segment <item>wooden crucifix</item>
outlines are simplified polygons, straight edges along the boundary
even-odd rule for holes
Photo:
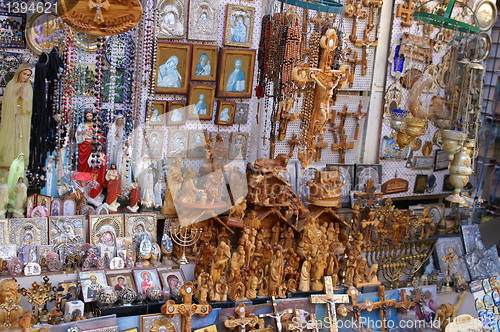
[[[275,319],[276,321],[277,332],[282,332],[283,328],[283,325],[281,320],[282,316],[283,316],[288,313],[293,313],[293,309],[288,309],[278,312],[277,309],[275,298],[273,295],[271,299],[272,302],[273,312],[268,314],[263,314],[259,315],[259,318],[270,317]]]
[[[385,298],[385,286],[381,285],[380,287],[379,285],[378,292],[379,298],[378,302],[373,303],[373,309],[380,309],[380,318],[382,322],[382,332],[387,332],[386,317],[387,312],[386,312],[389,307],[394,306],[395,306],[397,300],[393,299],[387,300]]]
[[[322,150],[327,147],[329,143],[325,141],[324,140],[323,136],[320,136],[317,143],[316,144],[316,156],[315,160],[316,162],[320,162],[321,160]]]
[[[345,131],[345,123],[347,116],[352,115],[352,114],[348,112],[348,105],[344,105],[343,109],[344,110],[340,112],[339,111],[337,115],[341,118],[338,129],[340,134],[344,133]]]
[[[362,112],[363,105],[361,100],[360,103],[358,107],[358,111],[356,113],[352,113],[352,114],[356,119],[356,124],[354,136],[354,140],[357,140],[359,136],[360,121],[363,117],[367,115],[367,113]]]
[[[358,20],[361,19],[365,19],[368,15],[369,14],[363,11],[362,12],[363,6],[363,4],[361,0],[349,0],[346,6],[345,7],[345,12],[347,17],[352,17],[354,18],[351,35],[350,35],[349,39],[350,39],[352,43],[356,43],[357,39],[357,28]]]
[[[400,294],[401,302],[399,302],[395,303],[394,307],[397,308],[402,308],[405,314],[407,314],[411,308],[415,306],[417,304],[416,303],[412,301],[408,301],[408,299],[406,293],[406,289],[401,289],[399,290]]]
[[[280,121],[278,140],[281,141],[286,138],[286,132],[289,121],[295,121],[297,118],[297,114],[291,112],[295,102],[295,98],[288,98],[287,100],[281,101],[279,105],[279,109],[277,117],[277,120]]]
[[[187,281],[180,289],[180,293],[183,298],[183,303],[178,305],[172,300],[170,300],[161,307],[161,312],[169,318],[171,318],[176,314],[180,314],[182,317],[182,332],[192,332],[191,325],[192,316],[196,314],[203,318],[207,316],[212,310],[212,307],[206,301],[202,301],[198,304],[192,304],[192,298],[196,291],[196,289],[191,281]]]
[[[310,295],[311,302],[316,304],[320,303],[324,303],[328,304],[328,316],[330,320],[330,332],[337,332],[337,321],[335,305],[337,303],[348,303],[349,299],[347,294],[340,294],[334,295],[334,289],[333,284],[331,276],[324,276],[324,279],[326,294],[320,295]]]
[[[340,143],[336,143],[332,144],[332,151],[338,151],[339,153],[339,163],[345,163],[345,159],[346,153],[348,149],[353,149],[354,147],[354,141],[352,141],[348,143],[347,140],[347,135],[344,133],[340,135]]]
[[[288,156],[290,158],[292,158],[294,151],[296,146],[300,144],[300,139],[299,141],[298,137],[296,133],[293,133],[292,138],[288,140],[288,145],[290,145],[290,150]]]
[[[363,0],[364,5],[369,7],[369,12],[368,16],[369,20],[364,32],[364,40],[369,40],[369,36],[371,32],[374,28],[375,27],[374,22],[375,12],[375,8],[381,8],[383,4],[383,0]]]
[[[305,148],[298,156],[302,166],[307,167],[315,160],[316,138],[325,131],[325,125],[328,119],[334,91],[337,87],[343,88],[347,84],[348,74],[348,65],[343,65],[337,70],[330,69],[331,67],[338,44],[338,40],[335,29],[328,29],[320,41],[320,45],[322,49],[320,60],[318,68],[312,68],[306,63],[294,68],[292,75],[298,87],[302,88],[309,82],[315,82],[316,84],[312,110],[303,110],[311,113],[309,114],[303,114],[303,118],[308,118],[310,125],[306,130],[304,142]]]
[[[355,70],[357,65],[362,64],[362,60],[358,60],[358,52],[354,50],[353,59],[347,59],[347,62],[350,64],[351,68],[351,69],[348,80],[349,84],[349,87],[353,87],[353,85],[355,78]]]
[[[254,327],[258,324],[259,320],[257,316],[252,313],[248,314],[248,310],[246,306],[242,303],[241,303],[234,309],[236,317],[232,316],[224,322],[224,326],[232,330],[239,326],[239,332],[243,332],[246,330],[246,326],[250,327]]]
[[[354,318],[358,323],[358,327],[361,328],[360,323],[361,311],[365,310],[370,311],[373,309],[373,302],[367,298],[363,303],[358,303],[357,297],[359,292],[352,284],[348,289],[347,293],[351,300],[352,305],[341,304],[337,310],[337,313],[344,317],[350,312],[353,314]]]

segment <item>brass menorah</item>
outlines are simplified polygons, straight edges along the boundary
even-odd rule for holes
[[[369,264],[377,263],[380,271],[386,281],[390,282],[391,289],[399,287],[399,281],[403,274],[412,275],[418,271],[428,259],[434,249],[437,239],[427,239],[421,240],[411,241],[396,245],[383,245],[367,246],[366,253]]]
[[[175,261],[179,264],[188,264],[189,262],[186,256],[186,247],[192,246],[198,241],[201,236],[202,232],[202,228],[197,228],[190,226],[182,226],[178,223],[170,226],[170,230],[169,230],[172,240],[179,246],[181,250],[181,256]]]

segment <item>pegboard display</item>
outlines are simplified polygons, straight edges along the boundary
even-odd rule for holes
[[[404,0],[396,0],[394,4],[393,19],[390,47],[389,65],[387,70],[386,93],[386,103],[384,107],[384,120],[382,124],[381,139],[380,163],[382,164],[382,183],[394,178],[403,178],[409,182],[409,188],[407,192],[388,195],[385,197],[421,196],[453,193],[449,191],[443,191],[443,183],[445,175],[449,174],[447,169],[434,171],[434,161],[431,169],[414,169],[415,157],[424,157],[425,142],[432,142],[432,151],[428,157],[433,157],[435,162],[436,151],[441,149],[436,143],[439,129],[433,125],[432,119],[428,121],[428,127],[425,133],[419,137],[422,143],[419,149],[412,152],[410,159],[396,160],[384,157],[383,145],[384,137],[394,137],[395,132],[390,126],[390,108],[395,108],[408,110],[409,96],[409,89],[402,86],[405,80],[416,80],[420,74],[426,72],[439,80],[440,71],[444,59],[451,49],[448,42],[440,43],[446,29],[441,29],[434,27],[429,32],[424,30],[427,26],[410,17],[409,24],[405,24],[405,15],[398,15],[398,8],[404,8],[410,3],[417,5],[418,1]],[[404,32],[424,38],[422,46],[432,48],[432,57],[427,61],[418,61],[417,49],[422,49],[422,47],[410,48],[409,54],[404,60],[404,64],[394,62],[398,60],[396,46],[401,45]],[[424,193],[413,193],[417,174],[436,176],[436,184],[434,188],[428,190]],[[433,96],[445,97],[445,87],[437,83],[434,90],[423,92],[420,96],[423,110],[429,110]],[[462,21],[469,22],[471,13],[470,11],[454,8],[452,16],[463,15]],[[393,86],[399,86],[401,92],[399,104],[390,96]],[[403,65],[402,73],[395,73],[394,69],[398,66]],[[433,8],[441,2],[433,1],[428,3],[429,7]],[[472,175],[469,182],[474,185],[476,176]],[[415,48],[415,55],[411,52]],[[389,105],[392,100],[393,106]]]

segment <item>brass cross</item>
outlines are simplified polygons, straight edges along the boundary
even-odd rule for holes
[[[359,105],[357,113],[354,113],[351,115],[355,116],[356,120],[356,124],[354,136],[354,140],[357,140],[359,135],[359,129],[360,125],[359,121],[362,120],[360,119],[367,115],[367,113],[362,112],[362,109],[363,105],[361,100]]]
[[[329,143],[324,141],[324,140],[323,136],[320,136],[317,143],[316,144],[316,156],[315,160],[316,162],[320,162],[321,160],[322,149],[326,148],[327,147]]]
[[[309,166],[315,158],[316,151],[315,150],[316,138],[325,131],[325,125],[328,120],[333,97],[335,88],[340,87],[344,87],[347,82],[348,70],[347,65],[343,65],[337,70],[330,69],[334,58],[335,51],[338,45],[338,40],[335,29],[328,29],[320,41],[320,45],[322,49],[318,68],[312,68],[306,63],[294,68],[292,74],[294,80],[297,86],[301,89],[309,82],[316,82],[313,107],[310,115],[303,113],[303,118],[308,118],[310,125],[304,134],[305,140],[305,149],[300,153],[298,157],[303,167]]]
[[[310,299],[312,303],[324,303],[328,304],[328,313],[330,328],[330,332],[337,332],[337,321],[335,305],[337,303],[348,303],[349,299],[347,294],[334,294],[332,278],[331,276],[324,276],[325,290],[326,288],[326,294],[320,295],[311,295]]]
[[[447,264],[447,275],[450,276],[451,267],[451,263],[452,263],[459,258],[459,256],[455,254],[452,247],[449,247],[447,250],[447,254],[440,259]]]
[[[393,299],[387,300],[385,298],[385,286],[381,285],[380,287],[379,285],[378,292],[379,298],[378,302],[373,303],[373,309],[380,309],[380,318],[382,322],[382,330],[383,332],[387,332],[386,319],[386,311],[388,307],[395,306],[397,300]]]
[[[171,318],[176,314],[180,314],[182,317],[182,332],[192,332],[191,325],[192,316],[196,314],[203,318],[207,316],[212,310],[212,307],[206,301],[202,301],[198,304],[192,304],[192,298],[196,291],[196,289],[191,281],[188,281],[181,287],[180,292],[183,298],[183,304],[176,305],[174,301],[170,300],[161,307],[161,312],[169,318]]]
[[[88,6],[90,10],[96,9],[96,14],[94,20],[97,24],[101,24],[105,21],[103,17],[101,9],[108,11],[110,7],[110,4],[108,0],[105,0],[103,3],[102,0],[96,0],[96,2],[92,1],[94,0],[89,0]]]
[[[398,4],[396,15],[397,17],[401,17],[402,19],[401,26],[406,27],[411,27],[412,25],[411,20],[413,17],[412,15],[414,11],[417,6],[417,0],[406,0],[407,3],[403,5],[404,4]]]
[[[373,308],[373,302],[367,298],[363,303],[358,303],[357,297],[359,292],[355,287],[351,285],[348,289],[347,292],[351,300],[352,304],[347,306],[342,303],[337,310],[338,314],[344,317],[350,312],[353,313],[354,318],[358,323],[359,328],[361,312],[363,310],[371,311]]]
[[[281,319],[283,315],[294,312],[293,311],[293,309],[288,309],[278,312],[277,309],[275,298],[276,297],[272,296],[271,301],[272,299],[273,313],[259,315],[259,318],[268,317],[274,318],[276,321],[277,332],[282,332],[283,326]]]
[[[346,153],[348,149],[353,149],[354,147],[354,141],[347,143],[347,135],[345,134],[341,134],[340,137],[340,143],[336,144],[336,143],[332,144],[332,151],[338,151],[339,153],[339,163],[345,164],[345,159]]]
[[[250,327],[254,327],[259,321],[258,317],[252,313],[248,314],[248,310],[244,304],[240,303],[234,310],[237,317],[232,316],[224,322],[224,326],[232,330],[239,326],[239,332],[243,332],[246,330],[246,326]]]

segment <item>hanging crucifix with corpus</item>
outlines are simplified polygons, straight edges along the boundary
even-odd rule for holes
[[[344,88],[348,82],[348,76],[349,70],[347,65],[340,66],[339,70],[332,69],[334,54],[339,42],[337,36],[335,29],[328,29],[320,41],[320,46],[322,50],[318,68],[311,68],[307,62],[293,69],[292,75],[297,86],[301,89],[309,82],[315,82],[314,103],[311,110],[303,110],[308,114],[303,114],[302,121],[306,122],[304,127],[305,131],[302,137],[304,148],[299,152],[298,157],[301,163],[302,167],[307,167],[314,161],[316,154],[316,140],[319,135],[324,133],[327,120],[328,122],[330,108],[333,104],[332,99],[335,88]]]

